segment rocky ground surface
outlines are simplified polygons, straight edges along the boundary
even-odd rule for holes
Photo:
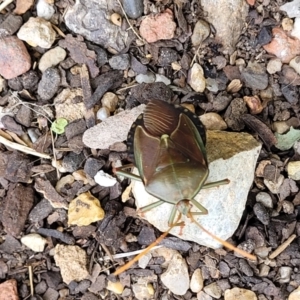
[[[266,0],[164,0],[160,1],[142,0],[74,0],[6,1],[0,3],[0,231],[0,299],[41,299],[45,300],[70,299],[163,299],[208,300],[212,299],[291,300],[300,299],[300,224],[299,220],[300,144],[299,97],[300,73],[300,1]],[[209,214],[198,218],[206,227],[257,258],[255,262],[226,249],[212,249],[203,245],[216,246],[190,236],[188,224],[176,236],[170,235],[126,271],[116,277],[113,272],[162,234],[152,223],[162,230],[167,230],[154,222],[168,215],[171,204],[162,204],[160,214],[155,210],[142,214],[137,213],[136,206],[144,206],[143,195],[125,176],[116,176],[115,169],[130,162],[132,155],[127,152],[127,136],[132,124],[148,103],[150,98],[181,105],[196,114],[208,130],[207,149],[211,172],[208,181],[230,178],[231,184],[213,190],[221,200],[209,208]],[[212,191],[200,191],[198,200],[205,206],[211,204]],[[196,237],[203,235],[197,228]]]

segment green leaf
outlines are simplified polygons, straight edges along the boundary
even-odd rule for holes
[[[57,134],[61,134],[64,133],[66,125],[68,124],[68,121],[64,118],[59,118],[53,122],[51,126],[51,130]]]
[[[277,139],[277,144],[275,145],[276,147],[277,148],[283,151],[287,150],[291,148],[292,148],[296,141],[298,141],[300,138],[300,130],[294,129],[292,126],[289,131],[285,134],[281,134],[275,133],[275,135]]]

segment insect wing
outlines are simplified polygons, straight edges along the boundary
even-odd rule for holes
[[[198,162],[202,165],[207,167],[207,163],[206,152],[204,144],[202,139],[197,129],[189,117],[182,113],[180,116],[178,125],[175,131],[172,133],[170,138],[180,152],[191,159]]]
[[[138,126],[135,131],[134,144],[134,154],[136,166],[137,167],[145,185],[147,184],[147,179],[151,178],[155,172],[156,168],[156,163],[158,159],[160,146],[160,139],[151,135],[146,132],[142,126]]]

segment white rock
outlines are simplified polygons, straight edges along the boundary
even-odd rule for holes
[[[238,226],[245,207],[246,202],[249,189],[253,183],[255,166],[257,158],[259,154],[261,146],[253,137],[245,133],[236,133],[212,131],[208,131],[207,144],[206,148],[208,157],[210,173],[207,182],[212,182],[228,178],[230,182],[229,184],[201,190],[194,198],[203,205],[209,212],[207,215],[195,216],[195,219],[203,226],[219,237],[225,240],[232,236]],[[178,227],[173,228],[171,233],[179,238],[196,242],[202,245],[214,248],[220,247],[220,244],[199,229],[197,225],[184,217],[185,225],[182,229]],[[168,221],[173,205],[167,202],[144,213],[142,216],[164,233],[168,228]],[[135,197],[137,207],[140,208],[158,200],[146,192],[142,182],[132,181],[133,185],[133,193]],[[236,166],[244,166],[241,168]]]
[[[234,300],[238,299],[249,300],[257,300],[255,293],[250,290],[239,288],[236,287],[231,289],[226,290],[224,296],[224,300]]]
[[[205,21],[200,19],[200,20],[197,21],[194,28],[193,33],[191,37],[191,41],[193,45],[194,46],[196,47],[200,45],[210,34],[210,28],[209,24]]]
[[[110,116],[110,112],[108,108],[104,106],[102,107],[97,111],[96,115],[97,119],[103,121],[109,117]]]
[[[46,20],[50,20],[53,15],[54,15],[55,11],[54,6],[48,3],[50,1],[43,0],[39,0],[36,6],[37,14],[37,16],[45,19]]]
[[[85,145],[93,149],[106,149],[113,144],[118,142],[122,142],[127,139],[128,133],[133,123],[139,115],[144,111],[145,105],[141,105],[130,110],[127,110],[115,115],[110,117],[99,124],[89,129],[84,133],[83,137],[83,141]]]
[[[224,130],[227,128],[227,124],[226,123],[219,114],[213,112],[209,112],[200,116],[200,119],[201,121],[204,125],[207,130]]]
[[[109,187],[114,185],[117,181],[116,178],[113,177],[101,170],[94,176],[94,178],[95,182],[101,186],[105,187]]]
[[[256,196],[256,201],[263,204],[266,208],[273,208],[273,204],[271,196],[267,193],[265,192],[259,192]]]
[[[117,106],[119,100],[117,95],[111,92],[108,92],[104,94],[101,100],[102,107],[103,106],[104,106],[108,108],[110,112],[114,112],[116,110],[116,106]]]
[[[50,22],[47,21],[42,18],[38,18],[30,17],[28,21],[22,26],[17,34],[18,38],[25,41],[30,45],[33,47],[39,46],[42,48],[48,49],[51,47],[55,40],[56,34]]]
[[[287,170],[289,178],[290,178],[297,181],[298,180],[300,180],[300,161],[290,161],[287,166]]]
[[[203,288],[203,278],[201,268],[200,270],[199,268],[195,270],[191,278],[190,287],[190,288],[193,293],[197,293],[201,291]]]
[[[137,82],[141,84],[142,83],[151,83],[155,82],[156,76],[151,72],[147,72],[147,74],[138,74],[135,79],[136,79]]]
[[[36,233],[33,233],[26,235],[21,238],[21,242],[26,246],[32,250],[36,252],[43,252],[44,250],[44,248],[47,242],[47,240],[38,234]]]
[[[298,18],[295,18],[293,28],[291,32],[291,36],[296,37],[294,38],[300,39],[300,17],[296,17]]]
[[[270,74],[275,74],[276,72],[280,72],[282,67],[282,63],[280,59],[276,58],[272,59],[270,59],[267,65],[267,72]]]
[[[161,280],[166,287],[173,293],[176,295],[184,295],[187,291],[189,287],[189,277],[188,268],[185,259],[176,251],[177,253],[173,255],[173,256],[170,262],[166,271],[166,272],[161,275]]]
[[[169,79],[165,76],[163,75],[158,74],[154,75],[156,76],[155,82],[162,82],[166,84],[164,85],[170,85],[171,83],[170,79]]]
[[[294,27],[294,23],[292,19],[288,18],[283,18],[281,24],[284,31],[292,31],[293,27]]]
[[[300,299],[300,287],[299,287],[296,289],[289,295],[288,300],[296,300]]]
[[[297,17],[296,18],[300,17],[300,9],[299,11],[300,4],[300,0],[296,0],[285,3],[284,5],[280,6],[280,10],[285,11],[287,13],[288,17],[293,18]]]
[[[300,73],[300,56],[297,56],[293,58],[289,63],[290,67],[292,67],[299,75]]]
[[[47,68],[55,66],[65,59],[67,53],[66,52],[64,49],[58,46],[46,52],[41,58],[39,62],[39,70],[42,72],[44,72]]]
[[[192,88],[194,91],[199,92],[203,92],[205,88],[206,84],[206,79],[205,81],[204,73],[202,68],[199,64],[195,63],[194,64],[190,70],[189,71],[188,79],[188,83]]]

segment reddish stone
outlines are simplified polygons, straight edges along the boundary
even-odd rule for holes
[[[264,46],[264,49],[269,53],[274,55],[280,59],[283,63],[289,63],[291,59],[293,59],[295,56],[300,54],[300,40],[289,37],[285,31],[277,27],[272,29],[273,37],[274,35],[272,42]]]
[[[155,42],[162,39],[171,39],[174,37],[174,33],[176,28],[176,24],[173,20],[173,14],[171,10],[170,9],[166,9],[163,13],[158,14],[154,16],[152,15],[146,16],[142,21],[140,27],[140,33],[143,38],[149,43]]]
[[[10,279],[0,284],[0,300],[19,300],[18,292],[17,291],[17,283],[15,279]]]
[[[31,65],[31,59],[29,54],[23,42],[15,36],[11,36],[0,39],[0,74],[6,79],[11,79],[20,75],[26,72],[30,69]]]

